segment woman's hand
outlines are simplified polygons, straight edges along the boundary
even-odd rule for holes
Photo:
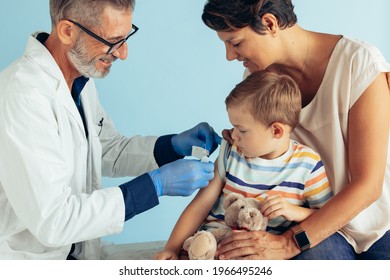
[[[279,259],[290,259],[299,253],[299,250],[292,240],[292,233],[289,231],[281,235],[275,235],[262,231],[233,231],[232,235],[226,238],[219,243],[216,255],[218,259],[238,259],[251,260],[260,259],[264,260]]]

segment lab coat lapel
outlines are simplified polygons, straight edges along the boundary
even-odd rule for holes
[[[91,193],[95,190],[102,188],[101,183],[101,166],[102,150],[100,140],[95,127],[98,124],[94,118],[95,114],[96,104],[93,104],[91,96],[97,93],[93,82],[91,78],[85,86],[81,96],[88,133],[88,144],[87,179],[86,183],[87,193]],[[99,238],[83,242],[83,259],[100,259],[101,255],[101,243]]]
[[[98,135],[96,131],[96,127],[98,123],[94,118],[94,112],[92,112],[96,107],[90,102],[92,102],[90,97],[95,94],[95,89],[94,85],[90,85],[91,81],[90,80],[85,87],[83,92],[81,96],[86,122],[87,127],[89,135],[88,140],[88,163],[89,177],[87,183],[88,191],[92,192],[97,189],[101,189],[101,166],[102,150],[100,140]]]
[[[77,123],[80,129],[84,131],[84,126],[81,117],[73,100],[71,94],[61,70],[51,54],[44,45],[37,40],[33,35],[29,39],[27,47],[25,53],[26,56],[34,60],[40,67],[43,71],[54,78],[58,82],[57,87],[57,93],[62,103],[67,110]]]
[[[58,93],[62,103],[66,109],[77,123],[79,128],[85,133],[83,122],[81,118],[81,116],[76,106],[72,97],[69,89],[65,81],[61,81],[57,93]]]

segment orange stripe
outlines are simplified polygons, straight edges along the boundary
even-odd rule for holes
[[[317,161],[321,160],[320,159],[319,155],[312,152],[295,152],[298,151],[303,150],[307,148],[306,146],[300,145],[294,145],[293,148],[293,153],[288,159],[284,160],[284,162],[288,162],[293,158],[307,157],[312,158]]]
[[[293,155],[290,156],[283,161],[286,162],[286,163],[291,161],[291,160],[293,156]]]
[[[301,200],[303,199],[303,195],[298,194],[294,193],[289,193],[281,191],[270,190],[266,192],[268,196],[273,195],[279,195],[285,198],[287,198]]]
[[[319,155],[315,154],[311,152],[297,152],[299,153],[294,153],[292,157],[294,158],[298,158],[305,157],[311,158],[317,161],[321,159],[320,158]]]
[[[315,184],[316,183],[320,181],[326,177],[326,173],[324,172],[320,174],[316,177],[312,179],[307,181],[305,185],[305,187],[308,187]]]
[[[246,197],[258,198],[260,195],[267,194],[267,196],[274,195],[279,195],[286,198],[301,200],[303,199],[303,195],[298,194],[294,193],[288,193],[281,191],[269,190],[261,194],[253,194],[238,190],[227,184],[225,185],[225,189],[235,193],[239,193]]]
[[[329,188],[329,183],[327,180],[324,184],[317,188],[316,188],[313,190],[306,193],[305,192],[305,197],[308,197],[316,195],[319,193],[321,193],[324,189]]]
[[[235,193],[239,193],[243,195],[245,197],[250,197],[254,198],[258,196],[260,194],[253,194],[238,190],[235,188],[227,184],[226,183],[224,188],[230,191]]]

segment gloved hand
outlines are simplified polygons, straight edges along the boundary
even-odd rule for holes
[[[192,146],[198,146],[206,149],[212,154],[216,150],[218,146],[221,142],[221,138],[208,123],[204,122],[197,125],[193,128],[176,135],[172,137],[172,145],[176,153],[181,156],[190,156],[192,151]]]
[[[166,195],[173,196],[189,196],[197,189],[205,187],[214,176],[214,164],[210,162],[202,162],[195,160],[180,159],[165,165],[153,171],[149,172],[149,174],[155,186],[156,190],[158,196]]]

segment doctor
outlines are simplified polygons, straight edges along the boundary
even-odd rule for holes
[[[213,176],[213,164],[181,159],[190,154],[192,145],[205,146],[211,153],[217,148],[220,138],[207,123],[202,123],[183,133],[158,137],[124,137],[116,131],[110,118],[99,103],[97,92],[92,78],[102,78],[108,74],[112,63],[117,59],[126,59],[128,51],[126,41],[139,29],[131,22],[135,0],[50,0],[50,9],[52,24],[52,34],[39,33],[29,38],[25,54],[17,61],[0,73],[0,259],[99,259],[100,248],[99,237],[120,232],[126,220],[157,205],[159,196],[166,195],[189,196],[197,189],[206,186]],[[117,187],[101,189],[101,175],[114,177],[125,176],[138,176],[133,180]]]

